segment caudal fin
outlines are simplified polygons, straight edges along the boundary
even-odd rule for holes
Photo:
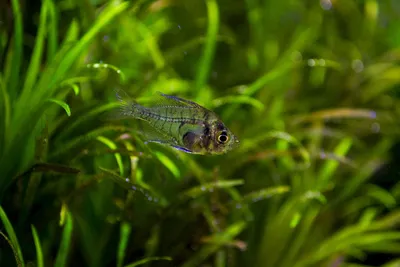
[[[140,113],[141,112],[138,112],[142,107],[135,101],[123,90],[119,88],[115,88],[114,90],[116,95],[116,97],[119,103],[118,107],[114,110],[108,113],[107,118],[109,120],[116,120],[127,119],[138,118]]]

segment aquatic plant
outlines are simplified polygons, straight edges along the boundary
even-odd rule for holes
[[[14,0],[0,5],[0,47],[2,68],[0,74],[0,211],[1,265],[70,266],[76,264],[87,266],[263,266],[286,267],[321,266],[368,266],[367,257],[373,253],[388,253],[392,259],[378,264],[388,267],[398,265],[400,212],[396,205],[400,195],[398,177],[387,177],[392,183],[385,187],[372,178],[391,158],[390,150],[398,139],[400,56],[399,8],[394,1],[299,1],[215,1],[101,1],[21,1]],[[110,121],[107,116],[117,105],[114,88],[123,88],[140,103],[148,103],[157,91],[190,99],[216,112],[241,141],[239,148],[220,156],[189,155],[157,144],[145,144],[134,130],[133,121]]]

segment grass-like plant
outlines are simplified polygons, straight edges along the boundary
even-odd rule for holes
[[[25,266],[33,262],[38,266],[185,266],[263,266],[286,267],[327,266],[368,266],[363,260],[372,252],[395,255],[381,266],[397,266],[400,262],[396,256],[400,251],[400,212],[397,207],[400,184],[386,189],[371,181],[371,177],[389,158],[389,150],[398,139],[399,101],[395,94],[400,85],[398,11],[387,2],[365,1],[226,1],[41,1],[35,36],[29,36],[25,28],[32,14],[22,10],[20,1],[12,0],[10,10],[13,15],[12,31],[0,28],[3,65],[0,76],[0,232],[2,241],[0,264]],[[157,91],[189,98],[217,112],[242,143],[239,148],[225,155],[209,157],[185,154],[157,144],[145,144],[135,132],[133,121],[109,121],[108,114],[117,106],[114,87],[122,87],[140,103],[147,103]]]

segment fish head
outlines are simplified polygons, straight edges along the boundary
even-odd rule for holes
[[[239,140],[221,121],[217,120],[211,125],[210,138],[211,140],[209,149],[209,153],[212,154],[223,154],[234,149],[239,146]]]
[[[239,140],[221,121],[216,119],[211,122],[206,122],[202,124],[192,128],[191,126],[188,130],[183,136],[183,143],[186,149],[190,150],[192,154],[193,153],[206,155],[204,154],[213,155],[224,154],[231,150],[235,148],[239,145]]]

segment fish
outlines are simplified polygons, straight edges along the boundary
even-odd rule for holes
[[[139,132],[146,138],[145,143],[153,142],[169,146],[173,148],[190,154],[211,155],[217,155],[224,154],[234,149],[239,146],[240,141],[214,112],[192,101],[184,99],[179,97],[158,92],[153,105],[148,107],[139,104],[129,96],[126,92],[121,89],[115,89],[117,98],[120,104],[118,114],[119,118],[127,118],[139,120],[145,124]]]

